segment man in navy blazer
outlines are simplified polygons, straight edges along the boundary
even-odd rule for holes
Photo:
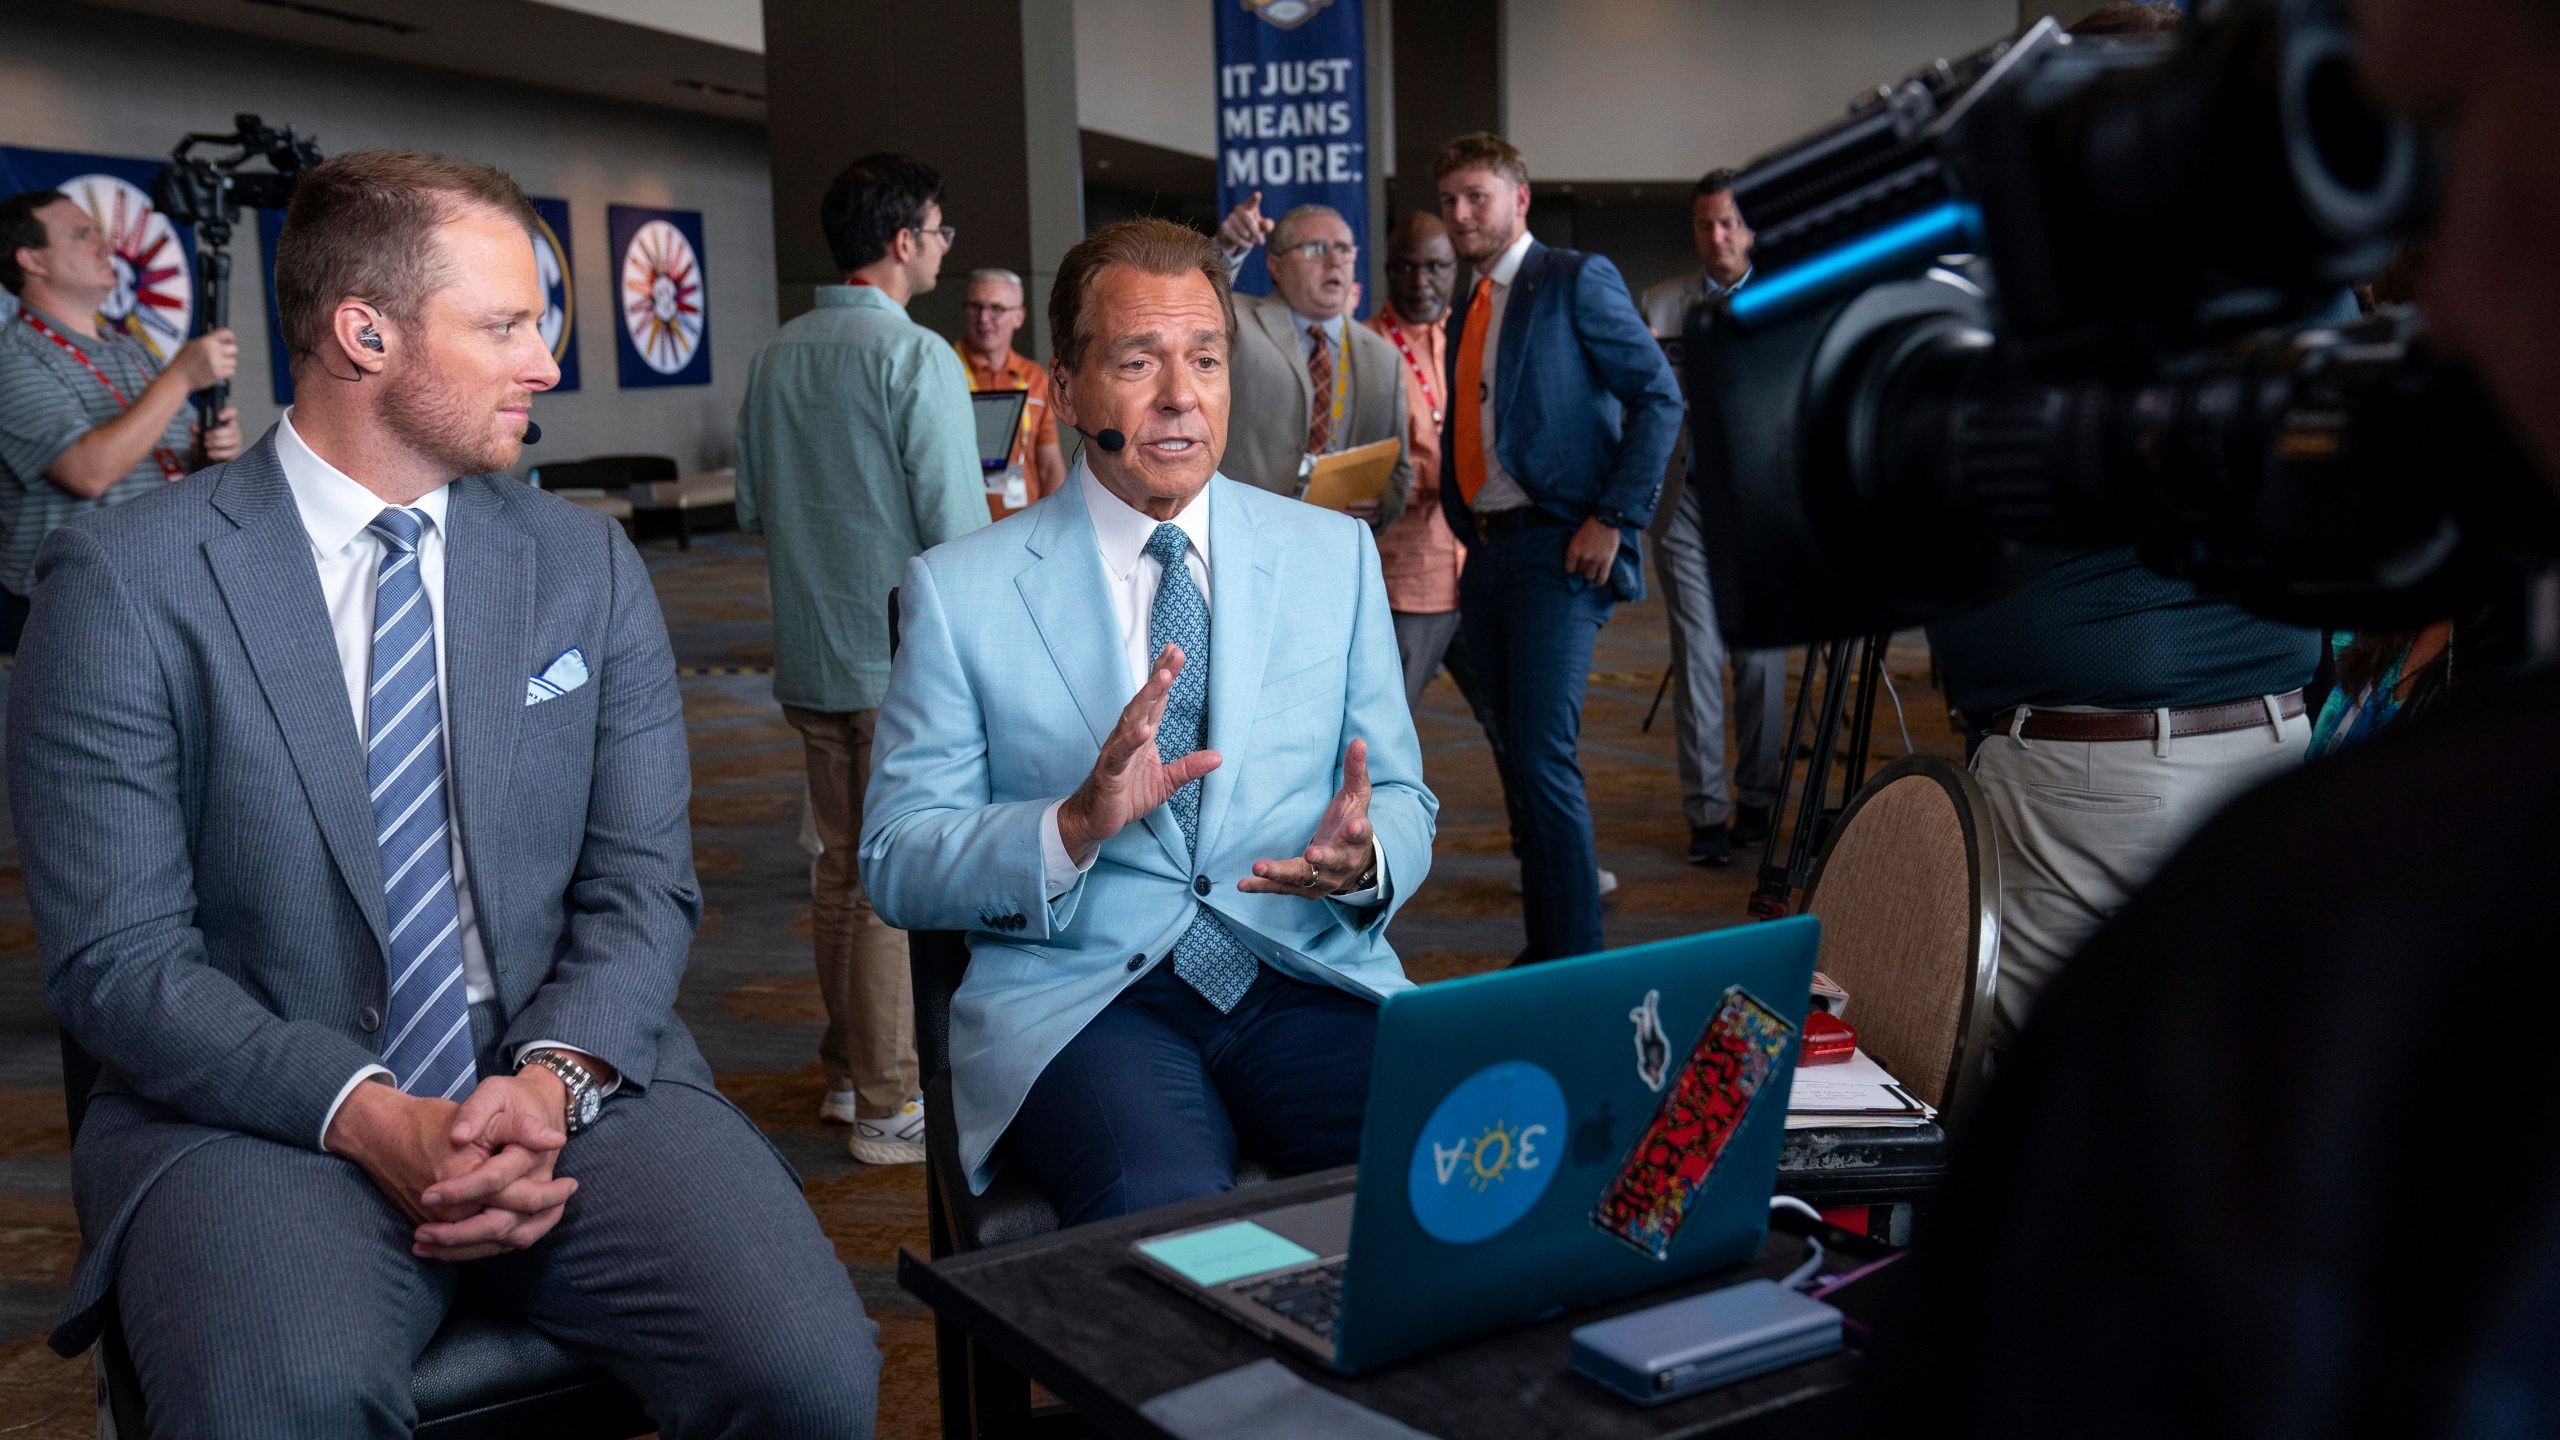
[[[1515,819],[1528,833],[1513,837],[1522,862],[1528,963],[1603,949],[1595,840],[1577,751],[1581,710],[1595,638],[1618,601],[1642,598],[1639,537],[1652,516],[1681,419],[1682,399],[1673,373],[1614,266],[1604,257],[1543,246],[1525,228],[1531,198],[1525,158],[1499,136],[1476,132],[1449,142],[1435,162],[1441,210],[1456,249],[1476,270],[1475,292],[1453,317],[1441,501],[1452,528],[1470,548],[1460,593],[1461,629],[1500,734],[1496,752]]]
[[[289,416],[241,458],[55,531],[42,549],[8,717],[10,792],[53,1015],[104,1066],[74,1150],[82,1247],[55,1348],[76,1355],[118,1314],[155,1433],[221,1437],[407,1436],[417,1426],[410,1371],[461,1290],[511,1310],[628,1384],[668,1436],[869,1436],[880,1357],[858,1299],[783,1159],[721,1095],[672,1003],[702,905],[690,858],[688,753],[669,643],[644,565],[615,525],[511,479],[534,394],[555,383],[523,194],[499,171],[411,151],[340,155],[302,178],[277,245],[275,293],[299,391]]]

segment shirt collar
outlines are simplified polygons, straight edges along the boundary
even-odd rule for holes
[[[1347,321],[1345,316],[1338,315],[1328,319],[1319,319],[1291,309],[1291,313],[1294,319],[1297,332],[1302,336],[1311,328],[1319,328],[1337,348],[1346,341],[1345,328]]]
[[[1696,287],[1699,293],[1706,298],[1714,298],[1733,293],[1749,283],[1755,272],[1754,267],[1747,266],[1745,274],[1729,286],[1721,285],[1702,267],[1697,276]]]
[[[1115,579],[1126,581],[1133,572],[1159,522],[1126,503],[1102,484],[1091,468],[1088,456],[1078,455],[1077,477],[1105,568]],[[1209,490],[1205,486],[1171,522],[1181,528],[1206,568],[1210,563],[1209,536]]]
[[[883,308],[903,313],[906,308],[875,285],[828,284],[815,287],[813,303],[819,307]]]
[[[1497,287],[1508,288],[1513,282],[1524,260],[1527,249],[1535,240],[1526,226],[1486,272]]]
[[[316,454],[294,429],[289,408],[277,425],[276,452],[303,523],[317,555],[334,555],[365,533],[369,525],[389,506],[378,496]],[[432,528],[443,531],[451,488],[449,483],[428,493],[409,506],[423,515]]]

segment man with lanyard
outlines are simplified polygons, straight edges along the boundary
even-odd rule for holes
[[[196,437],[186,404],[191,393],[231,377],[237,365],[237,342],[228,328],[189,341],[165,367],[134,338],[101,327],[99,313],[118,287],[109,240],[89,213],[58,191],[40,189],[0,202],[0,284],[18,299],[14,315],[0,316],[0,540],[0,613],[5,616],[5,649],[13,654],[26,617],[34,560],[43,538],[79,513],[123,502],[187,474]],[[225,409],[203,445],[208,461],[232,460],[243,448],[234,410]]]
[[[1346,506],[1346,513],[1375,525],[1391,524],[1403,514],[1413,481],[1403,366],[1392,345],[1351,318],[1357,299],[1358,244],[1343,216],[1326,206],[1302,204],[1273,222],[1261,216],[1259,191],[1229,213],[1215,237],[1232,275],[1257,246],[1267,243],[1272,294],[1234,296],[1239,329],[1231,364],[1234,406],[1222,473],[1281,495],[1303,495],[1318,457],[1388,440],[1404,442],[1382,496]]]
[[[1016,390],[1028,391],[1006,469],[988,475],[988,505],[993,519],[1001,519],[1055,492],[1063,483],[1066,471],[1057,424],[1050,406],[1050,381],[1047,369],[1016,353],[1011,342],[1028,315],[1022,278],[1008,269],[983,268],[971,273],[966,296],[964,338],[955,344],[972,392]]]
[[[1707,566],[1701,497],[1684,485],[1665,499],[1673,507],[1653,541],[1671,625],[1673,711],[1685,815],[1690,827],[1688,862],[1709,867],[1730,864],[1733,848],[1766,841],[1781,773],[1787,652],[1783,648],[1730,651],[1737,739],[1733,783],[1728,787],[1725,765],[1725,675],[1729,657],[1717,622]],[[1695,274],[1664,281],[1646,291],[1641,306],[1656,337],[1678,337],[1689,311],[1749,283],[1753,237],[1731,194],[1737,171],[1719,168],[1702,177],[1693,193],[1693,234],[1701,266]],[[1686,432],[1674,452],[1673,470],[1686,473]]]

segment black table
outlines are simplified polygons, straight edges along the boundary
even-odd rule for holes
[[[1651,1409],[1626,1403],[1569,1371],[1568,1332],[1589,1321],[1749,1278],[1784,1275],[1807,1255],[1803,1240],[1777,1231],[1756,1261],[1402,1363],[1358,1379],[1342,1377],[1252,1335],[1141,1272],[1125,1255],[1133,1239],[1349,1191],[1355,1173],[1347,1168],[1254,1187],[933,1262],[901,1251],[899,1282],[935,1310],[938,1324],[966,1332],[982,1367],[1003,1365],[1037,1380],[1104,1435],[1166,1437],[1138,1408],[1156,1396],[1268,1356],[1318,1384],[1432,1435],[1613,1440],[1618,1437],[1813,1435],[1829,1433],[1861,1362],[1852,1350]],[[1025,1391],[1017,1410],[984,1373],[974,1377],[981,1436],[1036,1434]]]

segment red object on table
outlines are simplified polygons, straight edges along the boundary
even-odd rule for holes
[[[1798,1065],[1805,1066],[1847,1062],[1854,1054],[1857,1047],[1857,1033],[1851,1025],[1827,1012],[1815,1011],[1807,1016]]]

